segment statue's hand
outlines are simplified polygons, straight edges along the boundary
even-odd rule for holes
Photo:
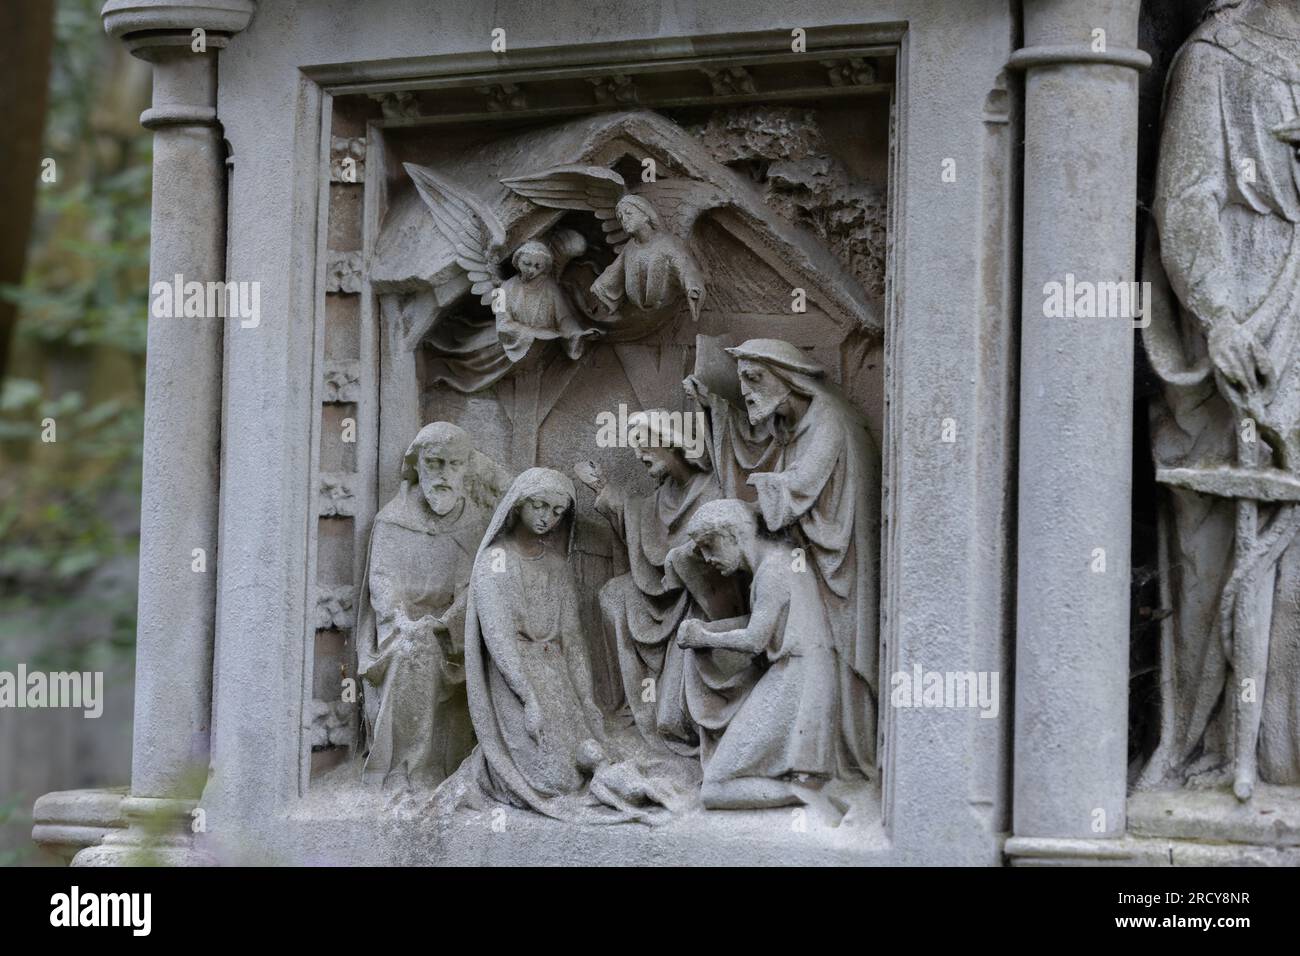
[[[701,403],[707,402],[710,393],[708,389],[696,375],[692,374],[686,377],[682,382],[682,386],[687,396]]]
[[[689,563],[698,558],[698,552],[693,542],[689,540],[671,548],[665,556],[664,563],[665,573],[663,577],[664,586],[671,589],[679,588],[684,585],[680,575],[679,568],[683,563]]]
[[[687,649],[703,648],[709,646],[701,642],[703,627],[700,620],[692,618],[683,622],[678,629],[677,642],[679,647]]]
[[[1248,325],[1231,322],[1214,327],[1208,335],[1207,342],[1210,356],[1215,366],[1227,381],[1249,391],[1256,391],[1273,378],[1274,371],[1266,348],[1253,333]]]
[[[593,461],[588,460],[576,463],[573,467],[574,474],[582,483],[598,494],[604,489],[607,483],[600,466]]]
[[[687,289],[687,304],[694,322],[699,322],[699,315],[704,295],[704,291],[702,287],[694,286]]]

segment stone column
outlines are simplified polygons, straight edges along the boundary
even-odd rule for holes
[[[121,808],[130,825],[77,855],[75,866],[135,862],[142,850],[169,864],[195,862],[190,845],[190,813],[202,791],[208,768],[218,529],[223,337],[226,319],[216,316],[183,318],[181,300],[173,317],[150,316],[148,324],[136,680],[131,791]],[[225,280],[225,151],[217,115],[217,51],[250,20],[252,0],[109,0],[101,12],[108,32],[124,41],[133,54],[153,63],[153,102],[140,121],[154,133],[150,285]]]
[[[1133,314],[1105,316],[1113,304],[1107,284],[1134,279],[1138,74],[1151,60],[1135,47],[1140,0],[1025,0],[1024,47],[1013,55],[1009,66],[1025,71],[1025,110],[1017,620],[1012,827],[1016,838],[1091,838],[1123,836],[1125,822],[1128,673],[1133,332]],[[1047,284],[1058,283],[1071,298],[1091,283],[1102,305],[1092,317],[1046,317]]]

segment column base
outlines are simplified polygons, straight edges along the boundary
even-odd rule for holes
[[[67,862],[84,849],[98,845],[111,833],[125,829],[129,825],[121,807],[128,792],[127,787],[59,791],[44,794],[36,800],[32,811],[33,819],[32,840],[42,849]]]
[[[99,844],[81,849],[70,862],[73,867],[216,866],[218,861],[197,847],[191,830],[192,814],[198,801],[154,798],[126,797],[122,801],[122,809],[129,826],[107,833]]]
[[[1250,802],[1240,802],[1226,786],[1207,790],[1150,791],[1133,793],[1127,801],[1128,832],[1123,838],[1095,839],[1016,837],[1008,839],[1003,850],[1011,866],[1108,865],[1171,866],[1226,866],[1249,865],[1300,866],[1300,788],[1259,784]]]

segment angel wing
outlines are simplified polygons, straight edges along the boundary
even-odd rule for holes
[[[626,185],[621,175],[605,167],[581,165],[560,165],[535,174],[501,179],[502,184],[517,194],[547,208],[590,211],[600,220],[607,242],[617,248],[628,240],[614,212],[618,202],[627,192]]]
[[[501,282],[498,264],[504,256],[505,238],[504,230],[490,212],[471,199],[465,198],[465,191],[452,186],[428,168],[405,162],[404,167],[430,212],[437,231],[453,248],[457,264],[466,272],[473,292],[484,305],[489,303],[492,292]]]
[[[703,213],[716,208],[734,204],[734,200],[723,189],[709,182],[683,178],[658,179],[639,187],[635,193],[650,202],[660,217],[662,227],[672,234],[685,238],[689,237],[696,222]]]

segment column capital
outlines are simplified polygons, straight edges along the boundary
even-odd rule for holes
[[[255,10],[255,0],[107,0],[100,12],[106,32],[124,42],[134,55],[149,60],[158,49],[189,44],[192,31],[197,28],[206,31],[206,45],[216,48],[224,46],[230,37],[246,28]]]

